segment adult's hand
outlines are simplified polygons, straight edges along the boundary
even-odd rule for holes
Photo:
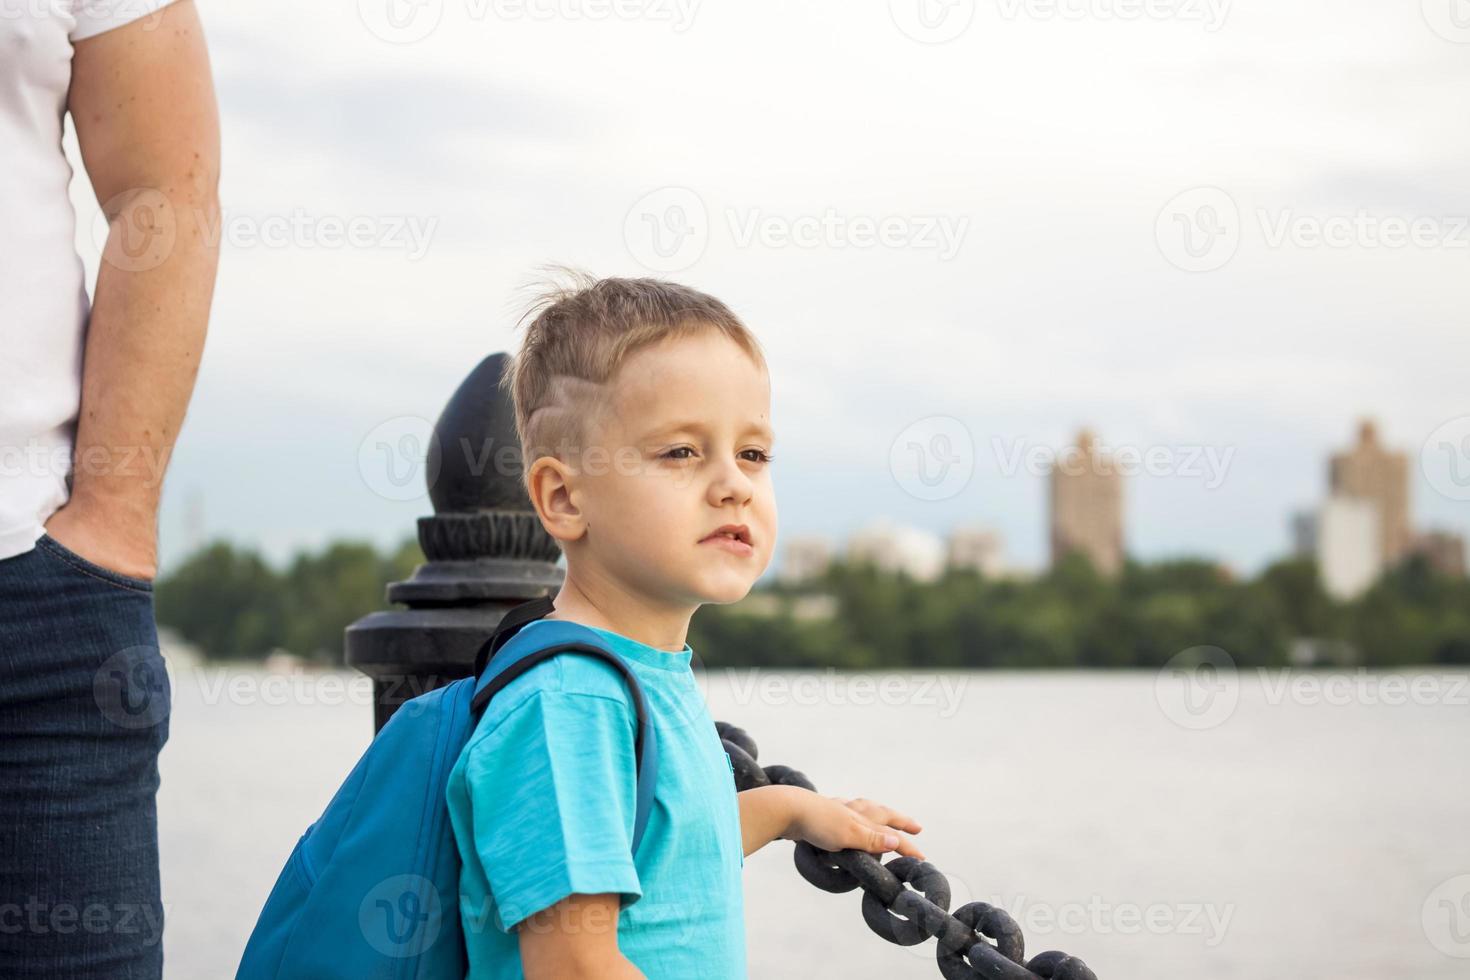
[[[178,0],[153,14],[75,44],[68,101],[85,169],[109,223],[84,350],[82,389],[69,502],[48,521],[46,531],[63,545],[99,565],[133,577],[152,579],[157,575],[157,514],[164,475],[193,389],[204,344],[218,258],[219,206],[217,194],[220,154],[218,116],[204,36],[193,0]]]

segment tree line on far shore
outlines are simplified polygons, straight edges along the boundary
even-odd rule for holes
[[[1188,649],[1205,646],[1221,648],[1240,666],[1288,666],[1306,642],[1339,663],[1378,667],[1470,663],[1470,580],[1437,575],[1421,558],[1408,560],[1351,603],[1337,603],[1324,593],[1312,561],[1291,558],[1274,563],[1252,579],[1231,580],[1210,560],[1128,563],[1116,580],[1099,577],[1085,558],[1075,554],[1034,579],[987,579],[972,571],[952,570],[936,581],[921,582],[865,564],[833,563],[821,577],[793,585],[760,586],[761,612],[753,602],[704,606],[694,615],[688,640],[705,667],[877,668],[1158,668]],[[158,581],[157,619],[213,659],[252,659],[283,650],[322,664],[341,664],[343,628],[368,612],[387,608],[385,584],[406,578],[425,559],[411,538],[384,552],[364,542],[335,542],[318,551],[299,553],[281,569],[271,566],[255,551],[220,541],[201,549]],[[811,615],[815,596],[835,614]]]

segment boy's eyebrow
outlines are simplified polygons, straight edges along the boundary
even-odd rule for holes
[[[704,423],[697,421],[686,421],[668,424],[646,434],[645,438],[653,438],[682,431],[702,433],[706,431]],[[769,425],[753,421],[746,424],[743,434],[752,432],[765,437],[767,441],[773,442],[775,437],[774,432]]]

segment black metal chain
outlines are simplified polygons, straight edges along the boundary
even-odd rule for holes
[[[840,893],[863,888],[862,913],[871,930],[896,945],[912,946],[932,937],[937,940],[937,965],[945,980],[1097,980],[1092,970],[1081,960],[1058,951],[1046,951],[1026,961],[1023,934],[1014,919],[1003,910],[982,902],[970,902],[950,914],[950,886],[944,875],[931,863],[900,855],[883,864],[871,853],[860,850],[823,851],[804,841],[796,841],[794,859],[798,871],[810,883],[826,891]],[[815,791],[815,787],[802,772],[783,765],[759,766],[757,745],[743,729],[723,721],[715,724],[733,766],[737,792],[767,785],[793,785]]]

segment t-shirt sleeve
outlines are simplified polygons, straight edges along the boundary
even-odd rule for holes
[[[68,37],[73,43],[125,25],[159,10],[176,0],[72,0],[72,13],[75,23]]]
[[[496,906],[496,927],[507,933],[523,919],[572,894],[620,893],[622,907],[641,897],[641,888],[630,848],[635,818],[636,770],[633,715],[627,702],[593,694],[546,690],[528,696],[466,750],[464,777],[470,805],[474,844]]]

